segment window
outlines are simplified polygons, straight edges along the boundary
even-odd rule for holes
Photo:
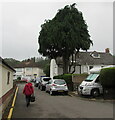
[[[94,66],[89,66],[89,69],[92,69],[93,67]]]
[[[85,81],[90,82],[97,78],[99,75],[100,74],[90,74],[86,79]]]
[[[43,78],[44,81],[48,81],[52,78]]]
[[[16,72],[22,72],[22,68],[18,68],[17,70],[16,68]]]
[[[8,72],[7,75],[7,84],[9,84],[10,78],[10,72]]]
[[[54,83],[60,85],[66,84],[64,80],[55,80]]]
[[[89,54],[94,58],[100,58],[100,54],[95,51],[92,53]]]
[[[95,82],[98,83],[99,83],[99,76],[98,76]]]
[[[26,68],[26,71],[31,71],[33,69],[31,68]]]
[[[48,80],[50,81],[47,83],[51,84],[52,82],[52,80]]]

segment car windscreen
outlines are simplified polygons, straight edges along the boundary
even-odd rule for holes
[[[52,78],[43,78],[44,81],[48,81]]]
[[[100,74],[90,74],[85,80],[85,81],[90,82],[97,78],[99,75]]]
[[[67,83],[63,80],[56,80],[55,79],[54,84],[62,85]]]

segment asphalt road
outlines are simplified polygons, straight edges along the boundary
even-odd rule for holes
[[[83,100],[78,97],[71,96],[67,96],[59,95],[51,96],[47,93],[44,92],[46,91],[41,91],[36,88],[35,87],[35,91],[36,101],[33,103],[28,107],[26,107],[25,97],[22,92],[24,85],[19,84],[19,89],[16,101],[15,107],[14,109],[12,118],[113,118],[113,104],[109,102],[90,101],[83,99]]]

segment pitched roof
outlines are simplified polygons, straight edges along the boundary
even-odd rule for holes
[[[24,61],[14,66],[14,68],[19,68],[32,67],[37,67],[41,68],[41,66],[38,62],[28,61]]]
[[[85,64],[92,65],[114,65],[115,63],[113,59],[113,57],[110,53],[100,52],[92,51],[94,52],[79,52],[76,58],[77,64],[82,65],[87,65]],[[58,65],[61,64],[62,64],[62,58],[58,58],[56,61]],[[75,57],[74,60],[75,62]]]
[[[97,53],[99,56],[96,55],[95,57],[92,55],[95,55],[91,52],[83,52],[79,53],[79,59],[78,56],[76,60],[80,60],[80,64],[84,64],[95,65],[103,65],[101,64],[106,65],[113,65],[113,57],[110,53],[106,53],[98,52]]]
[[[15,72],[17,72],[12,68],[14,67],[12,67],[8,64],[0,57],[0,63],[4,64],[6,66]]]

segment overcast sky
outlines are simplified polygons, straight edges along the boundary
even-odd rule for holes
[[[2,9],[0,22],[2,22],[2,26],[0,26],[0,33],[2,33],[2,37],[0,34],[0,38],[2,38],[2,44],[0,44],[1,50],[0,55],[4,58],[13,58],[19,60],[28,59],[26,58],[34,57],[38,57],[40,56],[38,52],[37,52],[39,47],[38,40],[39,33],[41,29],[41,24],[43,24],[45,19],[48,20],[48,19],[52,19],[56,14],[58,10],[59,9],[63,8],[65,5],[69,5],[76,2],[53,2],[49,1],[51,2],[5,2],[0,5],[0,9],[2,5]],[[110,48],[111,53],[113,53],[113,3],[111,2],[77,2],[76,1],[78,10],[82,12],[83,14],[84,19],[86,22],[88,26],[89,33],[94,44],[90,49],[89,51],[93,51],[95,50],[100,52],[104,52],[106,48]]]

